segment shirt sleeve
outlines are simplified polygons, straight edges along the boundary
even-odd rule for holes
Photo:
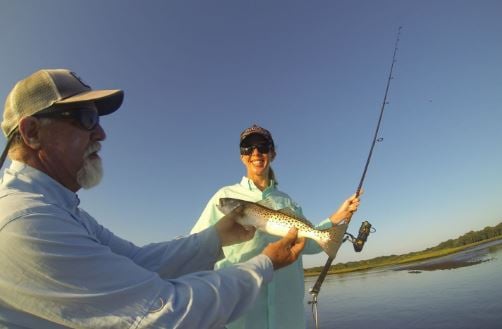
[[[158,274],[138,265],[132,258],[114,252],[117,248],[115,238],[111,239],[110,245],[102,244],[79,223],[66,216],[35,214],[28,214],[9,223],[0,231],[0,261],[2,268],[0,275],[0,312],[5,305],[3,301],[8,301],[8,311],[0,313],[11,314],[10,323],[15,323],[16,318],[28,327],[50,327],[49,323],[71,328],[218,328],[243,313],[252,302],[263,284],[269,282],[274,274],[272,264],[267,256],[260,256],[235,267],[219,271],[206,271],[179,276],[175,279],[161,279]],[[204,245],[216,233],[210,229],[198,235],[182,238],[165,245],[165,249],[173,248],[206,249]],[[175,254],[166,251],[165,262],[173,261],[178,266]],[[160,246],[156,246],[149,256],[138,257],[147,258],[159,252]],[[17,313],[11,310],[23,310]]]
[[[163,278],[174,278],[178,276],[196,271],[208,270],[212,270],[215,262],[222,258],[223,254],[219,239],[213,227],[209,226],[196,234],[177,238],[166,242],[154,243],[139,247],[128,241],[116,236],[110,231],[98,223],[90,216],[82,211],[84,222],[87,227],[100,243],[109,247],[112,252],[127,257],[140,266],[150,271],[156,272]]]
[[[151,324],[159,323],[166,324],[166,328],[221,328],[227,323],[235,320],[250,308],[256,299],[260,291],[260,287],[272,280],[273,272],[272,262],[266,255],[259,255],[243,263],[215,271],[200,272],[184,276],[179,279],[168,282],[169,286],[163,294],[167,296],[163,301],[161,296],[159,302],[164,307],[158,312],[152,312],[145,317],[140,327],[151,328]],[[171,310],[169,313],[161,310]]]

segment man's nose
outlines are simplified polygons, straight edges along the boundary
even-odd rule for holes
[[[97,141],[102,141],[106,139],[106,134],[104,130],[101,125],[101,124],[98,123],[95,128],[92,134],[92,138]]]

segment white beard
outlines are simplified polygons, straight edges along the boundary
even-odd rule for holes
[[[86,151],[84,157],[84,162],[82,167],[77,173],[77,181],[80,186],[85,189],[91,188],[99,184],[103,176],[102,162],[100,158],[96,158],[90,159],[87,156],[90,154],[100,150],[101,145],[97,142],[90,145]]]

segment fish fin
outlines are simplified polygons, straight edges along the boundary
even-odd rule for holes
[[[340,225],[336,225],[331,228],[323,230],[321,231],[326,232],[326,230],[329,234],[329,239],[319,242],[319,244],[329,257],[335,258],[336,255],[343,241],[344,236],[349,224],[345,223]]]

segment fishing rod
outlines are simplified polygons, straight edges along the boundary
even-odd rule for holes
[[[378,135],[385,107],[388,104],[387,99],[390,83],[393,78],[392,73],[396,62],[396,58],[402,25],[398,29],[393,55],[386,87],[378,121],[369,152],[361,178],[355,194],[357,198],[361,193],[363,184],[373,152],[376,143],[381,141],[384,139],[378,137]],[[312,310],[315,327],[317,329],[319,328],[318,314],[317,303],[318,305],[317,297],[320,291],[321,286],[325,278],[334,259],[334,257],[329,257],[326,262],[314,285],[309,291],[312,296],[312,300],[308,303],[312,305]],[[344,235],[346,235],[343,242],[350,238],[356,252],[360,252],[362,249],[370,232],[372,232],[372,226],[368,221],[364,221],[360,227],[358,236],[356,239],[352,234],[345,232],[351,219],[352,215],[346,220],[345,230]]]

